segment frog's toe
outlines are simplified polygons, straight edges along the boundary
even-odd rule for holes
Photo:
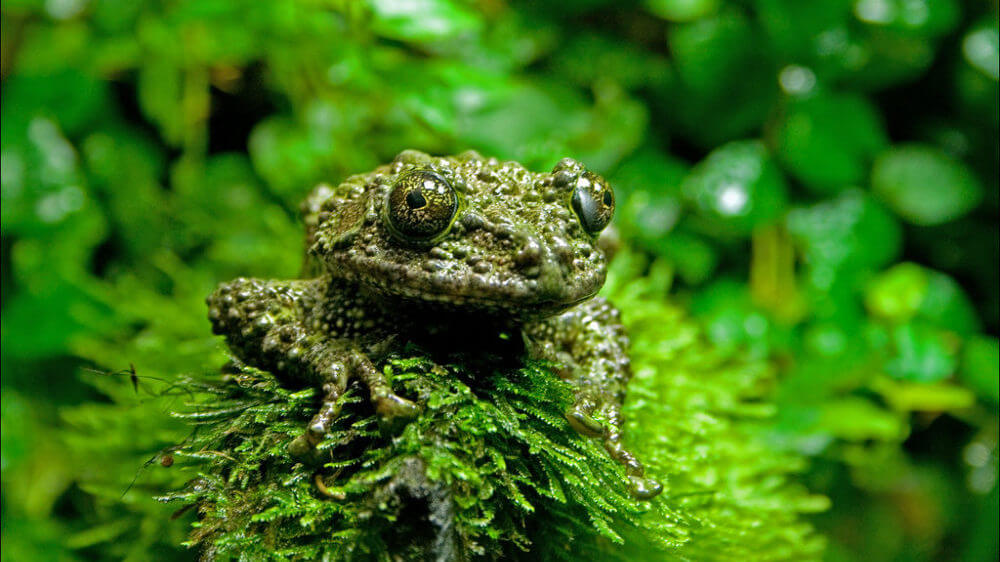
[[[376,412],[381,416],[388,419],[397,418],[411,418],[416,417],[420,410],[418,406],[411,401],[401,397],[393,393],[389,393],[378,397],[376,401]]]
[[[419,407],[412,402],[395,394],[392,390],[391,383],[383,372],[376,369],[365,355],[357,353],[352,357],[355,373],[369,388],[371,399],[377,413],[385,420],[390,420],[394,418],[411,418],[416,416],[420,411]]]
[[[603,424],[592,416],[585,408],[579,405],[575,405],[568,410],[565,415],[571,426],[579,433],[586,436],[593,437],[603,436],[606,430]]]
[[[629,475],[629,492],[635,498],[641,500],[649,500],[655,497],[661,493],[663,488],[661,483],[654,479],[633,475]]]

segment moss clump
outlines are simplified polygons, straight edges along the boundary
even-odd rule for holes
[[[775,558],[815,558],[823,545],[807,525],[797,522],[797,513],[825,505],[787,482],[786,473],[798,463],[765,450],[755,423],[771,409],[760,401],[768,370],[710,352],[678,311],[662,300],[666,271],[656,266],[640,281],[612,281],[607,291],[620,303],[633,331],[636,374],[628,404],[632,442],[667,486],[663,495],[652,502],[637,502],[627,494],[623,473],[597,442],[578,436],[561,415],[573,400],[571,390],[543,364],[503,367],[431,360],[416,349],[383,365],[398,392],[418,399],[425,411],[409,423],[389,427],[381,425],[357,386],[343,396],[341,415],[317,450],[317,463],[297,463],[286,451],[319,406],[314,389],[289,390],[267,373],[242,367],[224,381],[188,384],[199,397],[182,417],[199,427],[174,456],[191,459],[200,473],[185,489],[164,498],[196,505],[200,518],[188,544],[202,548],[207,558],[370,559],[452,559],[508,557],[526,553],[540,558],[633,558],[637,555],[693,557],[745,554]],[[634,278],[645,263],[626,255],[617,269],[616,278]]]

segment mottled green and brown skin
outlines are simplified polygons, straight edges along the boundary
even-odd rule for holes
[[[566,415],[578,432],[602,438],[607,451],[626,467],[634,496],[649,499],[662,489],[656,481],[644,477],[642,465],[621,444],[621,408],[630,374],[627,338],[615,309],[595,294],[604,283],[606,259],[596,240],[612,216],[615,195],[605,181],[571,159],[562,160],[550,173],[532,173],[516,162],[502,162],[469,152],[453,157],[433,157],[414,151],[404,151],[392,163],[349,178],[337,187],[318,186],[303,205],[307,230],[307,271],[316,270],[314,279],[283,281],[240,279],[221,285],[207,300],[215,333],[225,335],[234,352],[244,361],[281,376],[322,386],[325,403],[295,446],[302,451],[317,442],[335,416],[335,401],[355,377],[368,387],[375,410],[386,418],[417,415],[418,405],[396,394],[376,364],[408,341],[439,341],[451,346],[466,345],[472,349],[491,334],[521,332],[529,356],[558,362],[561,375],[575,387],[576,401]]]

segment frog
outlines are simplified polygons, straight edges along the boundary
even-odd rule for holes
[[[495,334],[519,334],[525,357],[546,362],[572,387],[574,401],[564,414],[571,427],[584,437],[600,439],[607,453],[623,467],[629,492],[639,500],[650,500],[662,491],[662,484],[646,475],[644,465],[624,446],[622,406],[631,374],[628,338],[618,310],[597,294],[606,280],[608,260],[601,236],[611,221],[615,206],[615,192],[606,180],[572,158],[563,158],[548,172],[532,172],[516,161],[502,161],[470,150],[454,156],[435,156],[406,149],[389,163],[336,184],[320,183],[302,203],[306,248],[303,279],[283,280],[240,278],[222,284],[206,299],[214,334],[224,336],[236,359],[287,380],[317,386],[322,396],[320,408],[289,449],[300,454],[319,443],[339,413],[338,401],[353,380],[361,382],[377,415],[387,421],[411,419],[421,413],[418,403],[397,393],[378,365],[416,339],[473,348]]]

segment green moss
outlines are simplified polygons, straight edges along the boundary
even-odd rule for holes
[[[199,517],[188,543],[219,559],[385,559],[399,555],[407,559],[505,558],[525,552],[546,559],[624,559],[645,556],[749,555],[800,559],[818,556],[823,544],[797,514],[826,506],[824,498],[810,497],[786,481],[787,472],[800,466],[798,459],[776,457],[765,449],[755,426],[772,408],[761,400],[769,372],[760,365],[742,363],[712,352],[699,339],[697,330],[665,298],[665,270],[657,264],[651,277],[635,280],[644,262],[626,254],[608,292],[623,304],[625,318],[633,330],[636,373],[628,405],[631,443],[666,485],[664,494],[652,502],[639,502],[628,496],[622,471],[595,440],[585,439],[571,429],[562,414],[572,402],[572,390],[543,364],[505,367],[431,360],[415,348],[383,365],[398,392],[417,399],[425,408],[417,419],[389,426],[380,421],[357,386],[341,398],[342,410],[332,430],[317,447],[315,462],[296,462],[286,450],[319,407],[315,389],[286,389],[269,374],[245,367],[214,383],[186,383],[199,398],[180,417],[199,428],[172,456],[199,473],[184,489],[163,498],[196,506]]]

